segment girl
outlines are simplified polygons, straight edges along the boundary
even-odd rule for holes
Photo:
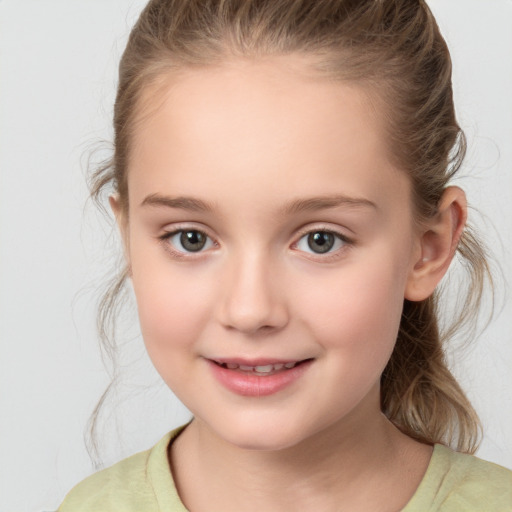
[[[474,457],[478,418],[447,366],[438,327],[436,289],[456,252],[464,259],[474,281],[464,312],[472,315],[487,268],[482,248],[466,228],[467,206],[464,191],[449,184],[464,158],[464,138],[453,114],[450,56],[429,9],[422,0],[151,0],[133,30],[121,62],[115,113],[115,152],[111,163],[97,172],[92,194],[97,197],[108,186],[113,186],[110,202],[123,238],[126,263],[115,290],[128,279],[133,284],[145,346],[159,374],[193,414],[192,422],[166,435],[153,449],[136,455],[85,480],[69,493],[60,511],[335,511],[506,510],[512,508],[512,472]]]

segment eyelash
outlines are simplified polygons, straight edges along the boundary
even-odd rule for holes
[[[175,248],[175,244],[171,243],[171,240],[174,236],[185,233],[198,233],[206,237],[206,244],[210,243],[213,246],[218,245],[204,230],[193,228],[182,227],[174,230],[165,232],[161,235],[158,238],[166,250],[172,254],[176,258],[191,258],[200,256],[204,252],[203,248],[197,251],[180,250]]]
[[[292,244],[291,248],[309,255],[308,258],[324,261],[330,261],[341,257],[341,253],[354,244],[354,241],[343,234],[331,228],[321,226],[302,231],[297,241]],[[171,252],[172,255],[177,258],[193,258],[198,257],[205,252],[204,247],[197,251],[178,250],[170,241],[174,236],[188,232],[190,233],[194,232],[206,237],[206,244],[211,243],[207,250],[214,246],[218,246],[217,242],[204,231],[200,229],[183,227],[166,232],[158,237],[167,251]],[[335,243],[341,241],[342,245],[333,251],[329,249],[324,253],[309,252],[298,248],[300,242],[307,237],[316,233],[321,233],[331,235],[335,237]]]
[[[302,250],[301,252],[308,254],[308,258],[323,262],[327,262],[339,259],[347,249],[354,245],[355,241],[344,234],[336,230],[326,226],[317,226],[315,227],[306,229],[300,233],[298,240],[292,245],[293,249],[298,248],[299,243],[308,236],[318,233],[328,234],[334,236],[336,241],[341,242],[341,246],[334,250],[328,250],[328,252],[322,253],[317,253],[313,251],[310,252]]]

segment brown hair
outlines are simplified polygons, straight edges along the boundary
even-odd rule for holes
[[[432,13],[423,0],[150,0],[133,29],[119,67],[119,83],[114,113],[115,148],[112,160],[93,175],[92,194],[97,200],[109,183],[118,195],[122,208],[127,208],[127,169],[133,130],[144,109],[143,92],[164,77],[192,66],[213,66],[229,59],[295,54],[311,57],[314,72],[332,79],[350,81],[366,88],[383,108],[392,157],[396,165],[411,177],[416,217],[419,223],[435,214],[444,189],[461,165],[465,152],[465,139],[455,117],[452,93],[450,55]],[[438,326],[438,300],[437,294],[419,303],[405,301],[396,347],[381,379],[381,407],[387,417],[406,434],[426,443],[442,442],[471,453],[476,449],[479,430],[477,415],[446,365],[444,347],[445,340]],[[470,284],[461,315],[454,324],[459,328],[478,308],[485,278],[489,273],[484,250],[467,228],[458,245],[458,254],[470,276]],[[100,332],[111,353],[115,351],[113,331],[106,327],[126,277],[125,268],[102,301],[100,308]]]

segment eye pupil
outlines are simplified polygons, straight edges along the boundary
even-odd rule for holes
[[[202,232],[191,230],[193,231],[184,231],[181,233],[180,240],[181,244],[187,251],[194,252],[200,251],[204,247],[206,243],[207,238]]]
[[[332,249],[335,242],[335,238],[333,234],[328,232],[316,232],[308,234],[308,245],[311,250],[317,253],[325,253]]]

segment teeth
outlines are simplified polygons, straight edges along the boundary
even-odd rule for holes
[[[267,374],[273,371],[283,370],[283,368],[290,369],[296,366],[299,362],[289,362],[287,363],[279,363],[264,365],[253,366],[245,365],[241,365],[234,363],[218,363],[226,368],[233,370],[238,369],[245,372],[254,372],[260,374]]]
[[[274,368],[274,365],[270,364],[271,365],[257,366],[253,369],[257,372],[262,373],[267,373],[271,372]]]

